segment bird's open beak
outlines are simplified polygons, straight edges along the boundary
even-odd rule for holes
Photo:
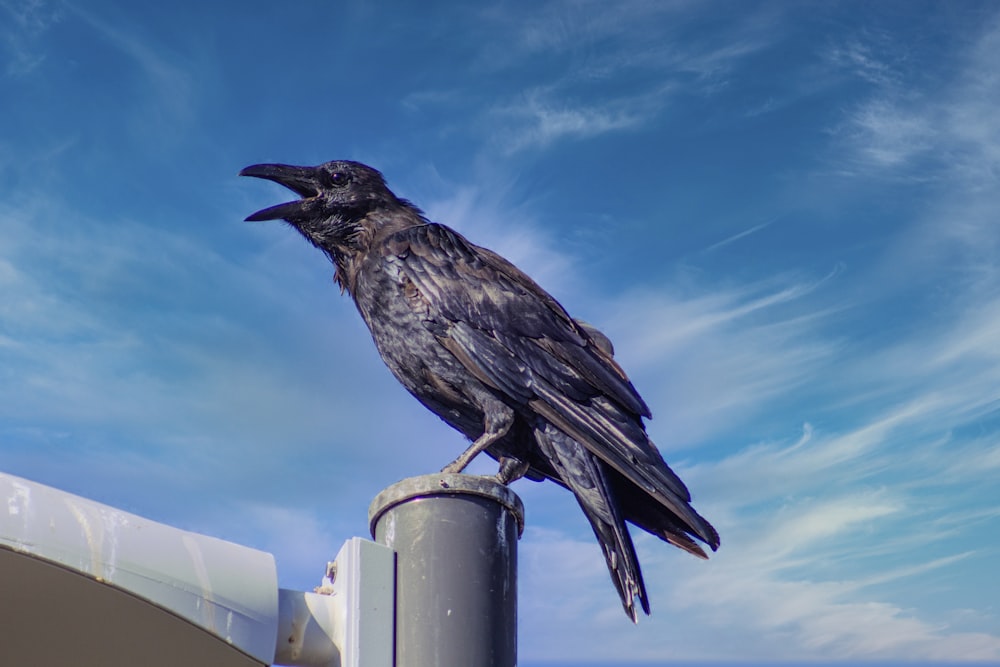
[[[303,167],[279,164],[259,164],[247,167],[239,172],[239,176],[250,176],[273,181],[282,185],[297,193],[302,199],[276,205],[256,212],[247,217],[245,221],[257,221],[294,218],[301,214],[310,200],[320,194],[320,187],[318,181],[318,170],[314,167]]]

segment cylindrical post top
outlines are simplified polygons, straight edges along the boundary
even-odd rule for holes
[[[446,495],[457,495],[466,494],[488,498],[502,505],[513,514],[517,522],[519,538],[524,531],[524,507],[518,495],[491,476],[481,476],[456,473],[436,473],[404,479],[385,489],[376,496],[370,505],[368,514],[371,534],[375,537],[377,525],[381,516],[395,506],[415,498]]]
[[[523,506],[516,494],[490,477],[441,473],[405,479],[379,493],[368,510],[374,540],[394,550],[396,558],[395,601],[395,664],[399,667],[462,666],[516,667],[517,539],[523,529]]]

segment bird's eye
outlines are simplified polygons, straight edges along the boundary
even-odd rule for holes
[[[340,187],[347,185],[350,179],[348,175],[343,172],[332,172],[330,176],[330,181],[332,185]]]

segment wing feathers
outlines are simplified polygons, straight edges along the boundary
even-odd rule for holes
[[[710,525],[689,506],[690,494],[681,480],[669,468],[646,434],[641,419],[651,413],[625,374],[611,356],[609,342],[602,336],[596,341],[555,300],[518,269],[494,252],[475,246],[445,226],[428,224],[397,231],[383,245],[383,258],[425,298],[427,326],[475,377],[516,403],[539,414],[679,517],[686,531],[715,546],[718,539]],[[675,544],[691,552],[682,531]],[[653,530],[655,534],[670,540],[671,531]]]

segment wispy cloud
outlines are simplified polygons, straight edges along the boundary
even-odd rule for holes
[[[36,35],[44,31],[56,20],[57,13],[51,2],[44,0],[3,0],[0,4],[0,8],[6,10],[16,25],[18,29],[26,32],[31,35]]]
[[[785,278],[737,287],[709,289],[702,293],[688,294],[661,289],[630,294],[596,310],[606,314],[606,322],[598,322],[614,340],[621,360],[651,405],[655,405],[651,432],[664,434],[657,443],[667,451],[679,445],[688,446],[722,434],[758,414],[774,399],[797,389],[804,389],[835,357],[842,345],[835,336],[822,334],[823,322],[831,313],[810,303],[806,298],[835,278],[835,273],[817,281],[795,281]]]
[[[652,118],[665,101],[669,88],[663,88],[636,96],[619,98],[605,103],[574,103],[550,90],[537,89],[529,92],[512,104],[495,110],[492,114],[499,119],[506,120],[506,128],[498,138],[499,148],[508,155],[529,148],[544,148],[562,139],[569,138],[583,139],[635,127]]]
[[[936,622],[920,619],[902,606],[857,594],[857,582],[846,580],[815,581],[771,575],[757,567],[753,561],[730,564],[719,557],[715,571],[688,572],[683,583],[671,591],[677,600],[690,601],[686,610],[721,633],[724,628],[737,628],[727,636],[728,643],[740,637],[740,653],[731,657],[779,660],[800,659],[852,660],[900,659],[917,660],[995,660],[1000,654],[1000,638],[986,633],[955,631]],[[849,509],[859,517],[877,518],[882,509],[864,506],[863,502]],[[772,536],[766,531],[755,536],[765,545]],[[856,529],[862,526],[849,523],[843,526]]]
[[[8,16],[10,20],[0,31],[0,41],[9,58],[5,70],[8,76],[21,77],[34,71],[45,59],[45,54],[37,42],[41,36],[51,25],[59,20],[61,13],[58,6],[44,0],[3,0],[0,4],[0,10]]]
[[[551,0],[538,4],[529,16],[514,16],[500,8],[487,8],[482,15],[495,25],[505,27],[509,32],[505,39],[510,56],[523,57],[539,53],[584,50],[594,45],[632,32],[637,28],[653,26],[672,16],[683,16],[684,2],[650,2],[645,0],[618,5],[611,5],[593,0],[574,2],[563,0]]]
[[[928,508],[921,480],[931,479],[954,453],[912,438],[936,418],[929,401],[919,401],[885,412],[847,432],[818,434],[810,427],[793,443],[756,445],[713,463],[703,463],[679,470],[694,491],[696,504],[716,523],[724,537],[723,547],[707,564],[687,559],[645,535],[637,539],[649,584],[655,614],[627,637],[607,633],[615,608],[575,597],[582,588],[608,586],[597,566],[599,555],[590,553],[593,563],[581,562],[590,545],[562,534],[527,547],[527,559],[544,558],[550,568],[526,569],[527,583],[546,592],[546,601],[525,611],[535,624],[551,625],[557,638],[564,622],[551,622],[581,605],[587,613],[574,627],[576,653],[567,659],[611,659],[622,651],[649,659],[728,658],[746,660],[1000,659],[1000,636],[941,623],[947,608],[925,616],[908,607],[909,592],[931,584],[935,575],[952,581],[970,561],[987,562],[995,556],[960,546],[981,530],[968,514],[959,518],[947,504]],[[571,577],[551,570],[553,562],[573,563]],[[996,522],[997,513],[987,509],[978,520]],[[960,489],[971,479],[954,477],[948,483]],[[947,519],[949,531],[931,529]],[[896,475],[884,475],[887,466],[899,469]],[[530,648],[547,657],[545,645]],[[944,432],[958,422],[939,424]],[[974,459],[983,452],[965,452]]]
[[[714,567],[695,570],[670,592],[703,622],[726,629],[739,618],[739,627],[756,637],[743,646],[743,657],[849,659],[905,658],[910,659],[995,659],[1000,656],[1000,637],[940,625],[936,616],[922,618],[891,598],[908,587],[886,588],[887,584],[928,577],[930,572],[960,573],[959,563],[990,557],[956,547],[957,535],[927,531],[910,536],[909,529],[924,525],[926,508],[906,485],[885,488],[885,476],[876,487],[872,476],[858,473],[895,448],[913,422],[924,419],[919,409],[904,409],[848,434],[812,438],[772,452],[777,458],[747,452],[713,465],[686,471],[695,488],[715,480],[713,500],[732,492],[719,508],[729,551],[716,557]],[[724,480],[737,478],[736,469],[746,482],[731,490]],[[909,444],[909,457],[920,459],[920,445]],[[753,507],[755,502],[771,501],[765,512]],[[909,467],[890,455],[885,460],[895,466]],[[951,510],[939,506],[935,512],[947,516]],[[819,480],[842,480],[830,487]],[[912,469],[900,476],[923,474]],[[941,461],[922,461],[931,468]],[[834,567],[823,577],[824,564]],[[773,648],[780,636],[782,649]],[[757,494],[745,495],[752,486]],[[892,567],[902,559],[906,565]]]
[[[693,29],[704,19],[687,0],[671,2],[652,2],[646,1],[612,4],[595,1],[550,0],[537,5],[529,17],[513,16],[500,9],[486,9],[482,17],[502,32],[503,39],[484,45],[482,62],[507,67],[520,60],[538,61],[539,56],[570,55],[576,68],[566,74],[587,78],[610,77],[637,70],[695,74],[703,81],[726,74],[741,59],[765,47],[771,41],[779,16],[762,6],[755,12],[743,13],[717,25],[716,39],[705,41],[682,39],[686,31]],[[599,48],[600,58],[591,56]]]
[[[753,234],[766,228],[775,222],[777,218],[773,218],[764,222],[752,226],[744,230],[715,243],[711,244],[702,251],[706,253],[728,245]]]
[[[124,479],[162,475],[164,487],[212,478],[204,493],[244,497],[254,486],[267,486],[280,467],[293,477],[305,459],[336,451],[338,464],[325,476],[350,484],[352,467],[373,453],[351,446],[363,436],[385,443],[412,438],[402,423],[434,422],[393,381],[383,368],[349,304],[337,310],[335,289],[322,277],[327,270],[320,256],[314,264],[284,254],[314,256],[290,234],[277,236],[277,247],[238,263],[170,226],[123,220],[92,220],[51,200],[41,208],[19,209],[3,206],[4,234],[0,244],[0,287],[7,296],[0,305],[0,438],[6,451],[68,447],[53,460],[65,471],[77,455],[91,462],[105,452]],[[403,419],[375,426],[354,417],[370,399],[366,387]],[[447,441],[423,443],[447,462]],[[155,483],[139,494],[146,503],[157,504]],[[325,335],[338,330],[354,342],[339,344]],[[345,376],[354,378],[352,391],[342,391],[337,382]],[[252,322],[262,309],[269,312],[264,326]],[[256,452],[267,452],[267,464],[255,465]],[[325,350],[318,361],[308,350]]]
[[[952,569],[975,555],[966,552],[921,560],[907,567],[889,568],[866,578],[816,576],[816,565],[829,558],[856,566],[851,553],[838,547],[842,542],[875,539],[879,531],[906,517],[906,504],[886,491],[859,491],[815,501],[792,498],[770,515],[728,515],[712,506],[727,536],[723,549],[707,563],[689,559],[642,535],[637,540],[653,603],[653,615],[628,632],[614,631],[618,611],[613,600],[586,593],[610,587],[598,554],[581,534],[578,539],[558,534],[534,535],[522,554],[522,576],[527,587],[539,593],[523,611],[526,622],[545,631],[532,634],[546,639],[524,647],[533,656],[563,661],[612,660],[626,653],[637,660],[689,660],[706,659],[757,660],[996,659],[1000,654],[1000,638],[991,634],[948,627],[935,619],[927,619],[886,598],[884,584],[895,580],[908,587],[935,571]]]
[[[509,89],[502,79],[486,93],[487,114],[475,120],[476,128],[488,137],[487,148],[509,155],[532,149],[546,149],[561,141],[583,139],[640,128],[661,116],[678,89],[710,95],[723,89],[747,60],[770,46],[774,36],[773,16],[763,10],[726,21],[723,33],[701,43],[683,39],[685,29],[698,13],[690,12],[689,3],[634,2],[619,4],[555,0],[540,4],[527,18],[518,15],[516,19],[500,8],[488,8],[476,14],[477,36],[489,35],[474,46],[478,56],[470,66],[496,77],[497,70],[517,75],[516,81],[532,81],[528,87]],[[405,97],[404,106],[413,111],[426,105],[454,107],[468,101],[469,91],[443,90],[419,90]]]
[[[630,3],[626,5],[595,5],[588,9],[571,3],[550,3],[537,21],[520,28],[521,58],[532,58],[537,50],[581,54],[545,88],[535,88],[499,111],[514,120],[506,146],[511,153],[529,146],[544,147],[563,137],[583,138],[640,126],[659,116],[682,86],[687,95],[695,88],[707,95],[726,86],[728,77],[748,58],[768,46],[769,38],[753,18],[734,24],[724,40],[681,47],[662,27],[686,16],[686,3]],[[600,60],[585,56],[594,44],[604,45]],[[585,98],[604,100],[599,104],[574,102],[580,90],[586,92]],[[621,93],[621,81],[629,81],[628,93]]]
[[[962,566],[994,556],[971,549],[985,522],[996,523],[998,515],[990,509],[998,499],[987,481],[997,462],[998,440],[995,415],[1000,404],[1000,359],[995,352],[996,302],[956,303],[947,327],[914,328],[905,339],[888,341],[884,348],[818,357],[809,377],[840,394],[859,397],[851,409],[836,409],[822,419],[854,424],[853,429],[819,432],[807,423],[800,438],[786,443],[761,442],[714,462],[704,462],[681,469],[702,508],[726,536],[720,552],[705,569],[682,564],[680,574],[657,580],[661,594],[708,626],[743,637],[739,657],[835,659],[1000,659],[1000,636],[943,625],[938,615],[922,616],[906,607],[910,594],[904,581],[938,576],[961,577]],[[766,373],[770,364],[781,369],[782,349],[755,349],[757,370]],[[796,345],[805,346],[823,337],[823,319],[796,331]],[[742,341],[748,330],[721,332],[728,348],[753,349]],[[761,400],[755,386],[737,383],[746,402]],[[728,391],[732,376],[713,374],[706,380]],[[970,430],[988,435],[967,439],[959,435]],[[701,336],[693,345],[711,345],[712,337]],[[864,419],[859,416],[879,405],[886,406]],[[778,386],[781,393],[796,391],[792,384]],[[720,410],[712,419],[717,421],[733,411]],[[968,502],[979,509],[972,511],[962,508]],[[839,562],[826,576],[823,570]]]
[[[829,57],[832,62],[845,67],[872,85],[873,91],[848,112],[846,120],[834,135],[844,140],[849,164],[848,171],[894,176],[915,177],[914,169],[918,166],[924,178],[946,179],[977,188],[996,186],[1000,161],[1000,128],[992,111],[1000,99],[1000,80],[993,65],[992,52],[1000,42],[1000,24],[994,16],[982,24],[972,46],[959,56],[955,65],[960,73],[932,96],[920,84],[922,76],[921,64],[901,57],[898,50],[908,48],[885,36],[865,42],[856,39],[831,50]]]
[[[870,101],[854,111],[849,121],[854,133],[853,139],[862,163],[879,168],[896,168],[907,165],[914,159],[930,150],[934,146],[936,129],[931,119],[924,115],[905,108],[900,102],[885,98],[878,98]]]
[[[840,44],[833,45],[824,55],[825,59],[836,67],[842,67],[858,78],[880,87],[895,86],[902,80],[900,68],[905,60],[905,52],[899,51],[907,47],[894,42],[891,36],[883,32],[866,30],[859,35],[851,38]]]

